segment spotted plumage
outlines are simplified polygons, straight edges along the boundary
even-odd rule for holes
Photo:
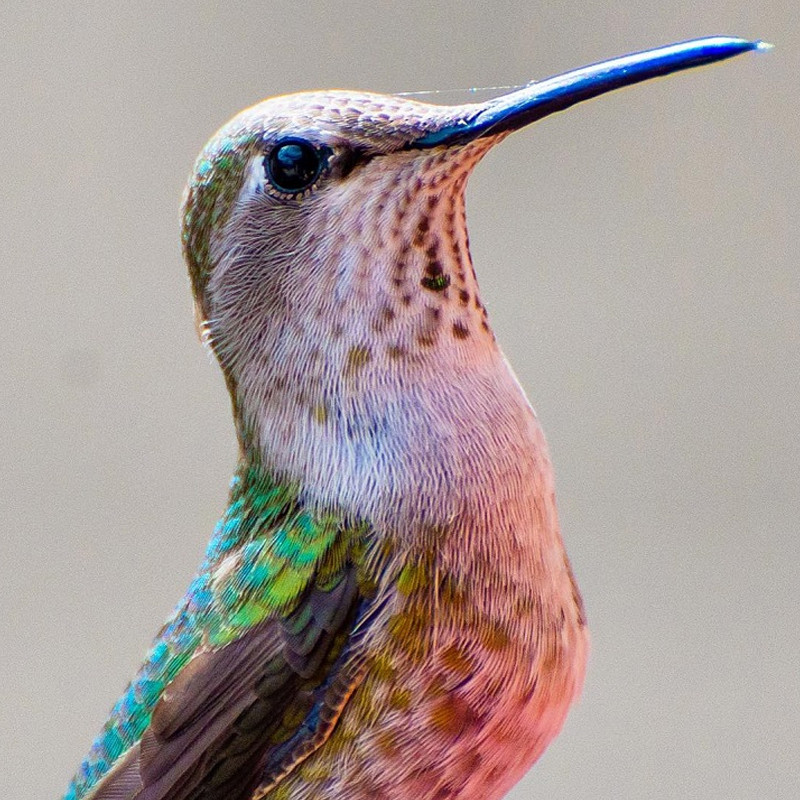
[[[472,269],[463,194],[470,171],[492,146],[520,126],[610,88],[754,48],[741,40],[709,39],[637,55],[534,84],[487,103],[452,107],[432,106],[405,98],[339,91],[275,97],[241,113],[215,136],[197,159],[184,202],[183,240],[202,336],[220,362],[231,397],[241,454],[228,503],[193,582],[112,713],[69,788],[64,800],[493,800],[515,783],[556,735],[583,681],[588,646],[584,610],[560,537],[550,461],[539,423],[495,341]]]

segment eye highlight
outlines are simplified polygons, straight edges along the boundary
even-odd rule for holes
[[[320,148],[303,139],[297,138],[289,138],[279,141],[263,159],[265,176],[275,189],[282,193],[293,194],[302,192],[314,184],[325,165],[327,154]]]

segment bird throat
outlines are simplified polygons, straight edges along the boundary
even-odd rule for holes
[[[374,496],[378,484],[391,483],[391,494],[409,492],[409,474],[432,468],[419,446],[426,434],[429,447],[438,447],[439,469],[448,463],[447,448],[462,451],[478,402],[485,406],[493,397],[485,386],[505,387],[496,409],[482,408],[486,415],[502,417],[504,405],[525,406],[525,400],[498,349],[482,303],[470,255],[465,218],[464,189],[471,170],[491,144],[483,140],[458,149],[396,154],[374,159],[354,181],[346,182],[305,218],[303,240],[293,248],[293,261],[284,266],[280,285],[269,286],[270,276],[259,282],[254,300],[242,303],[243,284],[236,281],[237,265],[222,266],[220,288],[234,296],[215,305],[235,312],[218,314],[217,324],[223,328],[223,346],[217,350],[231,386],[243,450],[257,449],[259,461],[281,478],[321,489],[322,504],[346,505],[365,512],[365,497]],[[326,474],[337,473],[337,486],[330,486]],[[226,363],[225,349],[237,354],[235,361]]]

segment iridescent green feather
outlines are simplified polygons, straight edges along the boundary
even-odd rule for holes
[[[221,648],[237,639],[268,618],[286,618],[294,612],[311,585],[324,589],[337,583],[344,567],[363,546],[364,528],[346,526],[333,514],[312,516],[302,507],[296,486],[276,483],[254,464],[244,464],[232,480],[229,505],[208,546],[203,564],[184,598],[158,636],[143,665],[116,705],[66,794],[64,800],[81,800],[106,776],[120,756],[140,740],[165,689],[192,656],[204,650]]]
[[[195,297],[203,297],[205,288],[212,269],[211,249],[212,245],[212,231],[221,230],[233,206],[246,166],[254,151],[259,146],[260,138],[254,131],[245,129],[239,136],[219,133],[209,141],[198,158],[185,197],[182,225],[182,236],[183,248],[193,286]]]

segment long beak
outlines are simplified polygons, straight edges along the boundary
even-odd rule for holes
[[[515,130],[556,112],[609,91],[681,70],[716,62],[753,50],[763,50],[771,48],[767,43],[726,37],[708,37],[674,44],[601,62],[530,84],[516,91],[493,99],[485,103],[465,106],[465,115],[437,130],[429,132],[413,141],[410,146],[414,148],[427,148],[443,145],[463,144],[477,138]]]

